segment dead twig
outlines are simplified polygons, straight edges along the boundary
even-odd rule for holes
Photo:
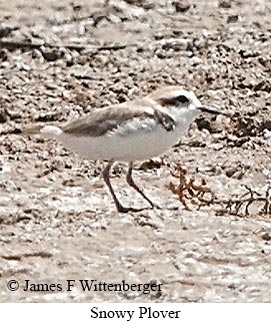
[[[232,197],[227,201],[220,201],[220,204],[224,204],[226,206],[225,209],[230,212],[230,214],[234,215],[238,215],[241,213],[241,209],[243,209],[242,213],[246,216],[250,216],[250,211],[249,209],[252,205],[257,203],[262,205],[263,203],[263,206],[259,211],[260,214],[266,215],[270,215],[271,213],[271,200],[270,196],[271,186],[268,186],[264,196],[262,195],[256,191],[246,185],[243,185],[247,191],[241,196],[236,196]]]
[[[257,214],[267,215],[271,215],[271,185],[269,185],[263,195],[246,185],[243,185],[246,190],[244,194],[231,195],[229,199],[218,199],[207,185],[206,181],[202,179],[200,184],[196,185],[194,178],[189,178],[186,170],[179,165],[175,165],[175,170],[171,173],[173,177],[180,179],[178,185],[174,185],[171,181],[168,188],[175,194],[178,195],[180,201],[184,206],[186,210],[191,210],[188,206],[188,201],[192,204],[197,204],[199,209],[203,206],[215,205],[220,207],[216,210],[219,215],[228,213],[227,214],[239,216],[247,216],[251,215],[251,210],[252,206],[258,209]],[[206,197],[208,193],[209,198]]]
[[[15,41],[4,41],[0,40],[0,48],[6,48],[10,50],[21,49],[40,49],[41,47],[57,49],[64,48],[71,50],[75,50],[79,52],[86,49],[94,50],[98,51],[109,50],[119,50],[124,49],[128,47],[137,46],[134,44],[116,44],[100,46],[89,45],[63,44],[51,44],[23,42]]]
[[[199,206],[204,204],[209,206],[210,200],[204,198],[207,193],[211,194],[211,201],[212,199],[212,193],[210,189],[206,184],[206,180],[202,179],[200,184],[196,184],[194,178],[187,179],[187,171],[178,164],[175,168],[174,172],[171,173],[173,177],[179,178],[179,183],[177,186],[170,182],[169,187],[173,194],[177,194],[181,203],[183,204],[186,210],[190,210],[187,203],[187,200],[190,200],[192,204],[198,204]]]

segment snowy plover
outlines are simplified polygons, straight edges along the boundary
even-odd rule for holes
[[[37,127],[24,131],[25,134],[40,133],[48,137],[56,139],[63,143],[66,148],[82,156],[83,158],[93,160],[106,160],[108,163],[103,172],[104,181],[108,187],[119,212],[138,211],[143,209],[136,209],[129,207],[124,207],[119,201],[112,187],[109,174],[112,164],[116,161],[127,161],[129,165],[127,176],[127,183],[139,193],[153,208],[155,205],[135,183],[132,176],[133,162],[137,160],[146,160],[163,153],[179,141],[180,137],[190,124],[196,117],[200,111],[216,114],[226,114],[202,105],[193,92],[185,90],[177,86],[169,86],[157,90],[145,97],[100,109],[94,109],[90,114],[80,118],[63,127],[49,125],[42,127]]]

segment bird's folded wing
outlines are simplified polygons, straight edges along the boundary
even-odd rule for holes
[[[142,127],[146,128],[146,124],[143,123],[146,119],[155,121],[168,131],[173,130],[175,123],[173,119],[167,114],[161,111],[158,111],[150,105],[148,107],[147,102],[133,101],[134,102],[124,103],[118,106],[114,106],[93,111],[89,114],[69,124],[62,129],[65,134],[77,136],[84,136],[97,137],[114,132],[131,122],[136,121],[138,126],[142,121]]]

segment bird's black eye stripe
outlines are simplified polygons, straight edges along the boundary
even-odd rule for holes
[[[184,95],[180,95],[175,97],[169,98],[164,98],[159,100],[159,102],[162,106],[169,105],[173,106],[177,106],[181,103],[183,104],[188,103],[191,101]]]
[[[184,95],[181,95],[176,98],[178,102],[185,103],[189,103],[189,99]]]

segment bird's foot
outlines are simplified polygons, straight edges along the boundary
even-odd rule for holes
[[[125,207],[121,205],[117,205],[117,209],[119,213],[124,213],[135,212],[139,212],[147,209],[145,208],[137,208],[129,207]]]
[[[156,204],[152,204],[151,207],[136,208],[130,207],[122,207],[124,206],[117,207],[118,211],[118,212],[123,213],[134,212],[138,212],[146,210],[150,210],[157,209],[162,210],[162,207],[160,205]]]
[[[159,204],[153,203],[151,205],[151,209],[157,209],[162,210],[163,209]]]

